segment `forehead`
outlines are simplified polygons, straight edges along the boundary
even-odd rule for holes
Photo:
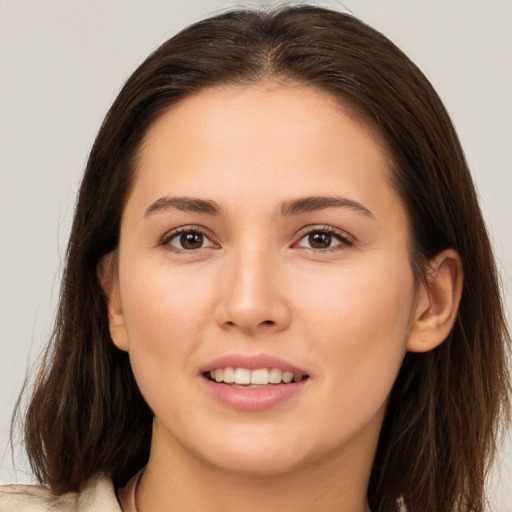
[[[329,93],[315,86],[288,82],[278,83],[271,81],[264,81],[259,83],[246,85],[242,84],[222,85],[205,88],[180,100],[163,112],[149,128],[141,144],[142,154],[155,137],[155,132],[162,132],[173,125],[181,131],[192,129],[198,134],[211,128],[221,136],[219,128],[224,127],[228,129],[235,125],[251,125],[256,129],[262,125],[277,124],[288,124],[286,133],[313,131],[328,121],[333,122],[350,120],[353,124],[352,128],[365,133],[380,148],[383,153],[387,153],[387,147],[382,136],[371,122],[367,122],[365,116],[355,108],[344,103]],[[259,139],[265,134],[259,131]],[[238,135],[242,137],[245,133],[240,131]],[[255,133],[245,132],[249,136]],[[211,132],[206,135],[211,138]]]
[[[258,85],[212,87],[184,99],[167,110],[149,129],[140,150],[134,186],[144,193],[146,202],[166,194],[203,196],[220,201],[244,197],[249,201],[260,193],[260,200],[278,200],[288,189],[291,195],[329,195],[336,188],[344,195],[358,196],[358,201],[389,186],[389,166],[384,144],[375,132],[351,115],[330,95],[313,87],[263,83]]]

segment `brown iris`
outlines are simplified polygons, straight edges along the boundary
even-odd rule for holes
[[[308,241],[311,247],[317,249],[324,249],[330,247],[332,240],[332,235],[328,233],[317,232],[311,233],[308,237]]]
[[[189,233],[184,233],[180,235],[180,242],[181,246],[185,249],[191,250],[201,248],[203,244],[204,240],[204,234],[197,232],[187,232]]]

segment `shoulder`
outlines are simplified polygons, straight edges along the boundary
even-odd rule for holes
[[[55,497],[46,487],[31,485],[16,485],[0,486],[0,512],[7,512],[121,512],[112,482],[106,476],[99,476],[91,479],[82,491],[78,493],[70,493]]]

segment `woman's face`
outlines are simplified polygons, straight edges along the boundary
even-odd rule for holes
[[[261,474],[284,472],[326,458],[372,459],[387,400],[405,353],[416,302],[415,287],[409,259],[407,219],[398,196],[391,187],[385,154],[376,137],[365,127],[343,113],[330,97],[312,88],[262,84],[257,86],[212,88],[184,100],[164,114],[149,130],[142,148],[134,184],[122,217],[117,273],[109,299],[111,333],[117,346],[128,351],[138,386],[155,415],[154,443],[171,458],[178,452],[226,470]]]

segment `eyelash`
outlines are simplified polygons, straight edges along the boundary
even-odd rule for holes
[[[294,247],[298,246],[311,251],[324,253],[327,252],[331,252],[341,250],[352,247],[355,243],[355,240],[345,232],[330,226],[321,225],[321,226],[316,225],[314,226],[309,226],[300,231],[298,235],[299,237],[298,241],[293,244]],[[300,242],[312,234],[320,234],[329,235],[341,244],[330,247],[324,248],[303,247],[299,245]]]
[[[161,245],[165,246],[171,250],[178,253],[193,253],[205,249],[212,247],[217,248],[221,247],[219,245],[212,241],[212,237],[207,230],[199,226],[189,226],[178,228],[165,234],[161,241]],[[177,248],[170,245],[170,242],[174,239],[179,238],[180,236],[187,234],[198,234],[202,236],[212,244],[206,247],[202,247],[195,249],[191,249]]]
[[[309,226],[301,230],[298,234],[298,240],[292,244],[292,247],[301,247],[309,251],[324,253],[340,250],[351,247],[355,244],[355,240],[346,233],[331,226]],[[218,248],[221,246],[213,241],[211,236],[207,230],[199,226],[189,226],[176,229],[165,234],[161,241],[161,245],[168,247],[171,250],[178,253],[195,253],[204,249],[213,248]],[[185,234],[193,234],[203,236],[205,240],[210,242],[209,246],[192,249],[178,248],[170,245],[171,241]],[[313,234],[319,234],[328,235],[340,242],[339,244],[331,247],[323,248],[306,247],[299,245],[301,241]]]

